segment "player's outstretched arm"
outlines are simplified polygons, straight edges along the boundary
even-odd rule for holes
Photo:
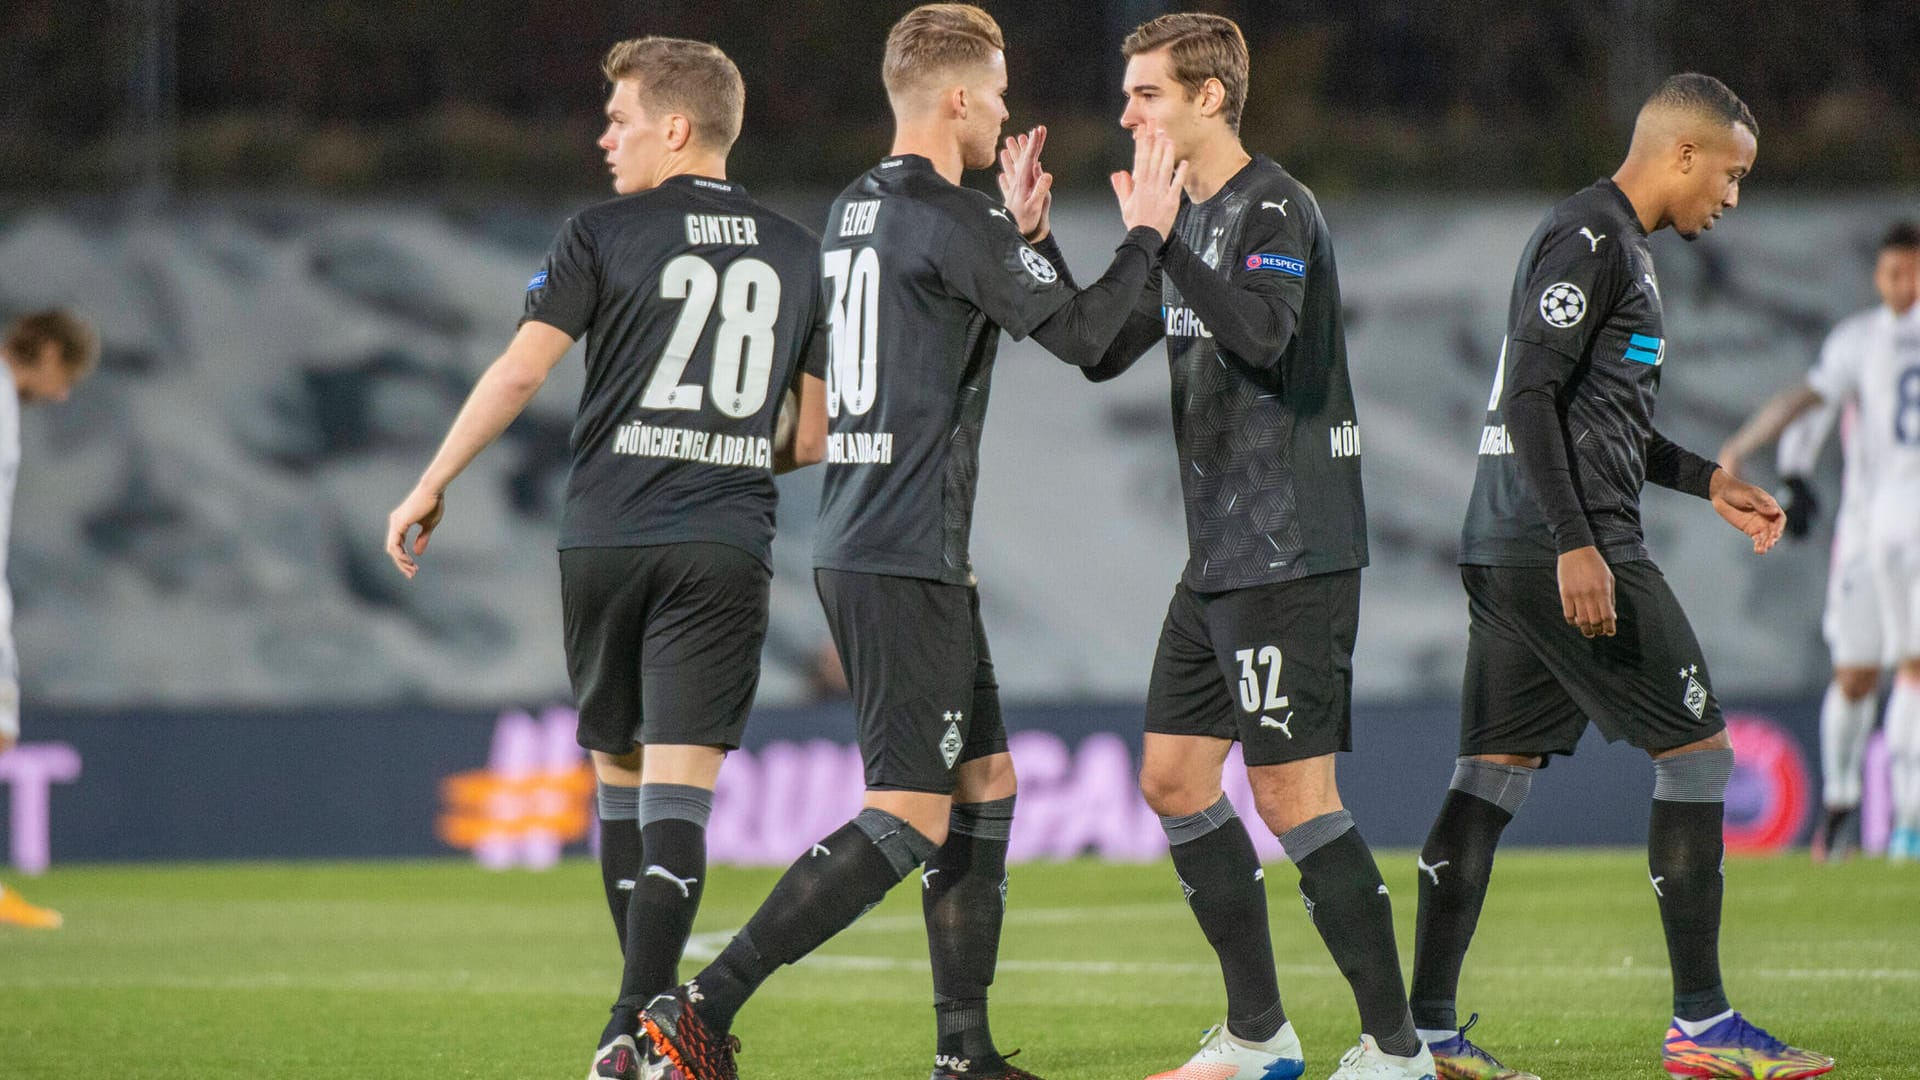
[[[784,406],[776,431],[774,451],[774,473],[781,474],[824,461],[829,420],[826,408],[826,385],[822,378],[803,371],[796,373],[795,385],[788,391],[791,413],[788,406]]]
[[[1079,291],[1034,330],[1033,338],[1059,358],[1082,369],[1098,367],[1133,316],[1137,302],[1151,276],[1156,256],[1174,227],[1187,165],[1176,159],[1171,141],[1161,132],[1137,140],[1134,171],[1113,174],[1112,181],[1128,233],[1104,275],[1092,285]]]
[[[416,486],[390,514],[386,528],[386,552],[403,574],[410,578],[418,571],[417,557],[425,552],[431,534],[444,516],[444,490],[484,448],[497,438],[529,403],[574,340],[564,332],[543,322],[530,320],[523,324],[505,351],[479,379]],[[408,536],[417,527],[417,536]]]
[[[1777,440],[1785,429],[1804,413],[1821,405],[1824,401],[1818,391],[1805,384],[1787,389],[1776,395],[1758,410],[1722,445],[1717,458],[1721,468],[1737,476],[1744,460],[1755,451]]]

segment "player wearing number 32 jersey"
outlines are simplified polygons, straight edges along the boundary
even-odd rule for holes
[[[620,197],[584,210],[569,220],[525,290],[523,323],[507,352],[482,378],[416,489],[389,518],[388,552],[409,578],[442,514],[444,488],[522,409],[575,340],[585,339],[586,380],[571,438],[572,461],[558,542],[566,657],[579,712],[578,741],[592,752],[600,787],[603,884],[626,960],[619,995],[600,1036],[590,1076],[630,1080],[638,1068],[638,1010],[673,984],[706,878],[704,833],[720,762],[740,742],[757,683],[768,614],[776,471],[819,460],[824,448],[824,323],[814,234],[758,204],[726,174],[726,155],[740,128],[744,85],[732,62],[710,44],[648,37],[615,45],[602,67],[613,87],[601,142]],[[789,426],[778,423],[785,402],[796,415]]]

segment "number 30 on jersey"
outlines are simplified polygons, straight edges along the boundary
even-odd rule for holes
[[[827,409],[830,417],[839,417],[843,409],[851,416],[866,415],[876,398],[879,270],[877,252],[870,247],[823,252],[823,274],[832,287],[829,309],[832,357],[827,374]]]

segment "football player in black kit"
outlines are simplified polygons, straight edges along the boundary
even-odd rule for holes
[[[850,924],[918,866],[931,956],[937,1030],[934,1078],[1030,1078],[999,1054],[987,1025],[987,1007],[1005,906],[1005,859],[1016,789],[968,551],[981,430],[1000,332],[1033,339],[1079,367],[1097,364],[1126,320],[1174,221],[1183,174],[1166,139],[1142,140],[1120,214],[1130,230],[1100,281],[1078,290],[1046,230],[1050,182],[1031,167],[1037,149],[1030,140],[1003,205],[958,184],[964,169],[991,167],[1007,110],[1003,35],[989,14],[969,4],[929,4],[909,12],[890,31],[882,74],[897,123],[892,153],[843,191],[830,210],[821,256],[834,340],[828,390],[828,463],[815,553],[816,583],[853,692],[867,791],[862,812],[799,859],[711,966],[647,1007],[642,1020],[657,1052],[693,1080],[728,1080],[735,1075],[732,1023],[752,993],[781,965],[794,963]]]
[[[1163,339],[1171,367],[1173,418],[1189,537],[1189,558],[1165,619],[1149,685],[1141,786],[1167,832],[1177,874],[1194,915],[1218,957],[1227,991],[1227,1013],[1187,1063],[1160,1076],[1177,1080],[1264,1080],[1302,1075],[1305,1055],[1281,1004],[1269,934],[1263,873],[1250,837],[1222,792],[1221,773],[1232,742],[1239,741],[1259,813],[1296,865],[1308,913],[1354,993],[1363,1032],[1333,1075],[1340,1080],[1424,1080],[1434,1073],[1406,1008],[1386,886],[1336,787],[1335,753],[1350,749],[1350,700],[1361,569],[1368,562],[1358,426],[1348,372],[1338,279],[1330,236],[1313,194],[1277,163],[1248,153],[1237,135],[1248,84],[1248,52],[1237,25],[1219,16],[1175,13],[1149,21],[1127,38],[1124,125],[1138,140],[1163,129],[1188,167],[1184,203],[1157,276],[1139,296],[1136,313],[1090,379],[1113,378]]]
[[[726,176],[726,157],[740,130],[744,87],[735,65],[711,44],[657,37],[617,43],[602,64],[612,88],[602,146],[619,196],[570,218],[527,287],[521,327],[503,356],[484,373],[416,487],[388,518],[386,551],[410,579],[444,512],[446,486],[521,412],[574,341],[585,335],[587,378],[571,440],[572,463],[558,544],[568,669],[579,708],[579,743],[590,750],[598,777],[604,887],[626,959],[620,991],[588,1076],[633,1080],[642,1066],[635,1042],[640,1007],[673,984],[706,878],[705,830],[720,763],[740,742],[754,693],[767,624],[776,473],[824,456],[826,330],[813,233],[759,205]]]
[[[1418,860],[1420,898],[1411,1005],[1444,1077],[1513,1080],[1532,1076],[1506,1067],[1468,1040],[1454,1007],[1459,974],[1486,892],[1497,840],[1552,754],[1572,754],[1589,720],[1610,740],[1625,739],[1652,757],[1655,777],[1649,834],[1649,874],[1665,931],[1673,979],[1673,1018],[1662,1061],[1675,1076],[1802,1078],[1828,1072],[1833,1060],[1777,1041],[1731,1008],[1721,983],[1718,943],[1723,887],[1722,818],[1733,753],[1701,651],[1689,623],[1646,548],[1639,505],[1642,484],[1649,482],[1704,498],[1762,554],[1780,537],[1785,518],[1772,497],[1667,440],[1653,426],[1655,399],[1669,348],[1648,235],[1668,226],[1691,241],[1734,205],[1757,151],[1757,126],[1747,107],[1716,78],[1686,73],[1665,80],[1638,114],[1628,156],[1617,172],[1554,206],[1522,253],[1484,427],[1461,557],[1470,618],[1460,749],[1452,784]]]

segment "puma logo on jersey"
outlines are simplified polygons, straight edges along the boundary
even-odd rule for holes
[[[831,850],[821,843],[815,843],[810,850],[810,857],[831,856]]]
[[[931,888],[931,880],[934,875],[941,871],[936,868],[923,870],[922,879],[923,891]]]
[[[1590,252],[1597,252],[1597,246],[1599,241],[1606,238],[1606,234],[1594,234],[1588,227],[1582,227],[1579,231],[1581,235],[1587,238],[1590,244]]]
[[[1661,884],[1664,880],[1664,875],[1656,877],[1649,874],[1650,880],[1657,897],[1664,898],[1664,893],[1661,888]]]
[[[992,216],[997,216],[1011,223],[1012,219],[1004,208],[992,208],[989,212]]]
[[[1261,727],[1281,730],[1290,741],[1293,737],[1290,730],[1290,723],[1295,713],[1289,711],[1285,720],[1276,720],[1268,715],[1262,715],[1259,722]]]
[[[669,882],[678,888],[684,898],[690,898],[690,886],[698,882],[700,878],[694,877],[680,878],[658,864],[648,866],[643,876],[660,878]]]
[[[1271,208],[1279,211],[1284,216],[1286,216],[1286,204],[1290,199],[1283,198],[1278,204],[1270,201],[1264,201],[1260,204],[1260,208],[1265,209]]]
[[[1439,882],[1438,870],[1450,864],[1450,860],[1443,860],[1431,865],[1425,863],[1422,856],[1417,855],[1416,860],[1419,871],[1427,874],[1433,885],[1438,886]]]

